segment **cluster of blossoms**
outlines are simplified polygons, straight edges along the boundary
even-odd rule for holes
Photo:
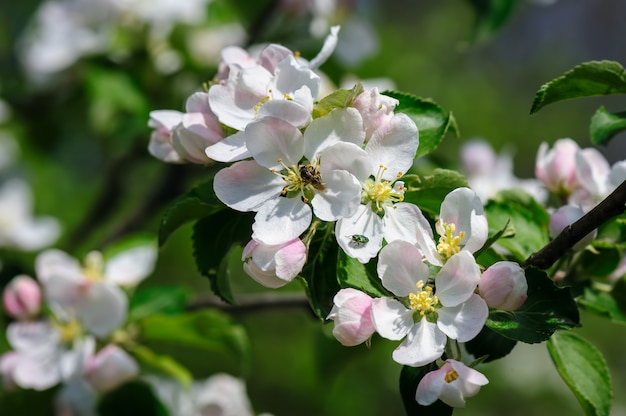
[[[37,280],[25,275],[16,276],[6,287],[3,293],[3,306],[8,315],[16,319],[7,326],[7,338],[12,350],[0,356],[0,370],[6,389],[21,388],[45,390],[61,383],[63,387],[59,391],[55,405],[58,414],[93,414],[98,394],[112,389],[138,375],[139,368],[135,360],[117,344],[125,342],[122,328],[126,322],[129,299],[124,289],[134,287],[152,272],[156,259],[156,246],[142,242],[104,260],[100,252],[88,253],[84,266],[64,252],[54,249],[44,251],[37,256],[35,265]]]
[[[482,272],[473,255],[486,244],[488,229],[480,198],[468,188],[458,188],[445,198],[435,227],[440,236],[436,243],[431,224],[416,205],[404,201],[405,187],[401,177],[411,168],[419,143],[418,128],[408,115],[394,111],[400,102],[373,89],[365,90],[358,84],[354,89],[339,91],[325,100],[320,94],[320,76],[315,70],[332,52],[337,42],[338,27],[333,27],[318,56],[309,62],[283,46],[271,44],[254,57],[238,47],[225,48],[217,79],[205,93],[194,93],[187,102],[187,112],[152,111],[150,125],[155,127],[149,147],[153,155],[166,162],[231,163],[214,175],[214,193],[225,205],[239,212],[255,212],[251,240],[243,250],[244,270],[262,285],[273,288],[287,284],[300,273],[307,258],[308,244],[320,223],[333,223],[336,242],[347,255],[365,264],[378,256],[378,275],[390,296],[375,298],[354,289],[342,289],[334,298],[335,305],[328,318],[334,320],[336,338],[346,346],[367,342],[374,332],[392,340],[404,340],[392,356],[397,363],[422,367],[438,360],[442,368],[426,376],[417,391],[416,401],[427,406],[440,398],[452,406],[460,406],[486,382],[484,376],[448,355],[446,363],[441,360],[449,340],[462,343],[473,339],[485,325],[490,307],[513,311],[525,301],[527,287],[523,270],[515,263],[499,262]]]

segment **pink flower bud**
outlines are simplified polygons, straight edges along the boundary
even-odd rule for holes
[[[12,279],[5,288],[3,294],[3,304],[5,309],[9,315],[19,320],[26,320],[34,317],[39,314],[41,309],[42,297],[42,293],[38,284],[31,277],[24,275],[19,275]]]
[[[527,300],[527,283],[523,269],[517,263],[506,261],[496,263],[487,269],[481,276],[478,286],[480,295],[490,307],[502,310],[512,311],[520,307]]]
[[[334,296],[334,305],[330,313],[327,318],[334,321],[334,325],[333,334],[340,343],[346,346],[354,346],[362,343],[369,339],[375,331],[371,316],[371,306],[372,298],[366,294],[355,289],[349,288],[342,289]]]
[[[135,377],[139,374],[139,368],[136,362],[130,355],[120,348],[112,344],[109,344],[94,356],[90,357],[87,363],[85,373],[85,377],[96,391],[103,391],[110,390]]]
[[[551,150],[548,149],[548,143],[543,143],[540,145],[536,160],[535,172],[536,176],[549,190],[561,195],[567,196],[571,194],[579,185],[576,174],[576,153],[580,148],[577,143],[570,139],[558,139]]]
[[[553,238],[563,231],[567,226],[572,224],[582,217],[584,213],[580,207],[572,205],[566,205],[561,207],[551,215],[549,228],[551,237]],[[597,230],[593,230],[572,247],[575,250],[581,250],[588,246],[593,241],[597,235]]]
[[[283,244],[270,246],[251,240],[244,249],[242,255],[242,259],[244,262],[244,271],[260,284],[270,288],[277,288],[285,285],[294,279],[302,269],[306,260],[306,248],[300,239],[295,239]]]
[[[182,120],[183,113],[173,110],[155,110],[150,113],[150,119],[147,125],[155,129],[151,134],[148,150],[151,155],[158,159],[168,163],[181,163],[184,161],[172,145],[172,131],[179,125]]]
[[[493,175],[497,169],[498,157],[491,145],[483,140],[475,139],[464,144],[461,150],[461,162],[465,171],[471,176],[475,176],[485,174]],[[497,172],[498,175],[508,175],[510,172]]]
[[[363,122],[366,134],[365,139],[367,141],[377,129],[389,122],[394,116],[394,109],[398,103],[396,99],[380,94],[377,88],[373,88],[362,93],[354,100],[353,105],[359,112],[363,118]]]

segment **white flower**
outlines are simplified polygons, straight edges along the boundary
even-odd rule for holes
[[[295,239],[283,244],[272,246],[265,245],[254,240],[250,241],[243,250],[242,259],[244,262],[243,270],[255,280],[266,287],[275,288],[282,287],[294,279],[302,269],[306,260],[306,247],[300,239]]]
[[[537,178],[544,184],[547,189],[558,194],[568,195],[575,190],[578,186],[576,171],[575,153],[580,149],[577,143],[568,138],[556,140],[553,147],[550,151],[547,143],[541,143],[536,159],[535,172]]]
[[[147,125],[155,129],[151,134],[148,150],[151,155],[160,160],[170,163],[183,163],[183,158],[174,148],[172,142],[172,131],[182,122],[183,113],[173,110],[155,110],[150,113],[150,119]]]
[[[13,178],[6,181],[0,188],[0,247],[12,247],[22,250],[36,250],[48,246],[56,240],[60,233],[60,225],[56,219],[49,217],[32,217],[32,197],[30,188],[26,182],[17,178]]]
[[[352,214],[359,204],[360,196],[360,185],[352,173],[360,168],[367,156],[360,146],[363,141],[362,121],[356,109],[335,109],[324,117],[314,120],[303,134],[295,127],[279,118],[267,117],[248,125],[244,136],[255,139],[247,140],[247,146],[255,160],[240,161],[218,172],[215,177],[214,187],[217,197],[228,206],[239,211],[256,211],[252,238],[264,244],[277,245],[295,239],[307,229],[312,219],[312,206],[316,216],[325,221],[332,221]]]
[[[481,386],[488,384],[488,380],[484,375],[460,362],[449,358],[440,369],[430,372],[423,377],[418,385],[416,393],[416,401],[421,405],[426,406],[430,405],[439,399],[448,405],[454,407],[465,407],[465,398],[475,396],[479,391]]]
[[[575,176],[581,188],[570,197],[570,202],[582,206],[585,211],[588,211],[617,188],[626,178],[626,160],[618,162],[611,166],[600,152],[593,148],[579,149],[575,155]]]
[[[398,363],[411,366],[423,366],[439,358],[443,353],[448,337],[463,342],[471,340],[480,332],[488,316],[488,308],[484,300],[474,292],[480,279],[480,270],[473,257],[468,251],[462,251],[450,257],[437,274],[434,284],[435,291],[429,281],[429,268],[422,260],[422,254],[415,246],[407,242],[399,240],[386,245],[380,252],[377,270],[383,286],[399,298],[377,298],[372,301],[372,318],[377,332],[385,338],[393,340],[405,339],[393,353],[393,359]]]

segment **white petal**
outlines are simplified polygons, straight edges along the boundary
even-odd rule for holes
[[[415,124],[409,117],[404,114],[395,114],[393,118],[387,123],[380,127],[375,131],[365,147],[366,152],[370,154],[374,161],[374,166],[378,166],[382,165],[388,168],[383,174],[383,178],[389,180],[396,180],[398,174],[403,175],[412,166],[419,143],[418,136],[418,130]]]
[[[311,114],[313,102],[312,98],[310,98],[310,105],[306,98],[298,97],[299,101],[284,99],[272,99],[262,105],[258,112],[257,118],[260,119],[268,117],[275,117],[285,121],[296,127],[303,127],[311,121]],[[308,87],[304,87],[308,91]],[[308,92],[309,98],[310,96],[310,92]]]
[[[21,223],[14,230],[12,238],[16,247],[26,251],[36,250],[48,246],[57,240],[61,231],[61,227],[59,223],[55,218],[49,217],[37,217]]]
[[[282,170],[286,166],[297,165],[302,157],[304,146],[303,136],[298,129],[289,123],[281,119],[273,117],[266,117],[248,125],[246,129],[246,144],[248,149],[258,164],[268,169]]]
[[[139,367],[133,358],[123,350],[115,345],[109,344],[96,354],[91,361],[87,374],[85,374],[86,378],[95,389],[99,391],[105,391],[116,387],[138,375],[139,371]]]
[[[270,199],[278,197],[284,186],[284,181],[278,176],[272,173],[252,160],[250,161],[241,161],[237,162],[231,166],[221,170],[215,175],[214,182],[214,190],[218,198],[229,207],[239,211],[252,211],[257,210],[259,206]]]
[[[372,318],[376,331],[383,337],[392,340],[400,340],[409,332],[414,325],[413,318],[413,311],[407,308],[401,303],[395,299],[389,298],[376,298],[372,300]]]
[[[468,188],[457,188],[446,196],[441,206],[441,213],[440,217],[442,221],[448,224],[454,224],[456,228],[455,234],[465,231],[465,235],[460,243],[467,250],[474,252],[481,248],[487,240],[488,228],[487,222],[480,199],[474,192]]]
[[[149,113],[150,119],[148,124],[150,127],[157,128],[162,127],[170,131],[174,129],[182,120],[183,113],[175,110],[156,110]]]
[[[362,263],[366,263],[376,256],[382,245],[383,236],[382,229],[382,219],[372,211],[369,206],[363,205],[359,205],[354,215],[350,217],[340,219],[336,222],[335,231],[336,239],[339,245],[349,256],[357,259]],[[353,240],[354,235],[364,236],[368,239],[368,243],[360,243]]]
[[[317,191],[311,202],[311,204],[317,217],[324,221],[334,221],[338,219],[348,217],[352,215],[360,205],[361,195],[361,185],[354,176],[346,171],[331,171],[324,174],[323,178],[325,189],[321,191]]]
[[[429,372],[419,382],[416,392],[416,401],[423,406],[428,406],[437,401],[442,391],[445,379],[446,370],[442,367],[441,369]]]
[[[121,286],[135,286],[146,277],[151,274],[154,268],[157,257],[157,249],[156,244],[148,244],[131,248],[121,252],[111,258],[106,262],[104,272],[106,280],[111,283]]]
[[[488,307],[483,299],[478,294],[473,294],[466,302],[454,307],[446,307],[438,309],[438,316],[437,325],[447,336],[460,342],[466,342],[476,337],[486,322],[488,315]]]
[[[320,166],[320,173],[324,176],[328,172],[334,170],[345,170],[351,173],[361,182],[365,181],[371,174],[374,170],[374,166],[370,157],[362,148],[355,144],[340,142],[325,148],[318,155]]]
[[[245,159],[252,156],[251,155],[246,146],[246,137],[245,132],[240,131],[225,138],[212,145],[208,146],[205,150],[205,154],[211,159],[221,162],[233,162]]]
[[[365,132],[364,134],[362,119],[360,113],[354,108],[338,108],[324,116],[313,120],[304,133],[304,139],[305,145],[304,154],[311,162],[325,148],[334,144],[341,142],[353,143],[360,147],[363,144]]]
[[[428,364],[434,361],[443,354],[447,339],[444,333],[439,330],[436,324],[429,322],[423,317],[420,321],[414,324],[404,341],[395,349],[392,355],[393,359],[400,364],[418,367]]]
[[[209,90],[209,101],[211,107],[221,123],[238,130],[244,130],[247,124],[254,120],[255,116],[254,106],[260,102],[260,96],[247,91],[235,91],[234,87],[215,84]]]
[[[107,336],[114,330],[122,326],[126,320],[128,304],[128,299],[122,290],[115,286],[104,283],[95,283],[90,286],[84,297],[80,306],[78,318],[86,330],[98,337],[102,338]]]
[[[20,352],[25,352],[31,354],[36,354],[41,351],[46,351],[54,347],[60,340],[60,332],[47,321],[38,321],[32,322],[28,321],[26,322],[12,322],[7,326],[6,335],[8,341],[15,351]]]
[[[44,285],[53,276],[61,275],[73,280],[80,281],[83,279],[82,274],[82,270],[78,261],[61,250],[51,249],[43,252],[38,255],[35,262],[35,267],[38,280]]]
[[[593,148],[585,148],[587,149],[578,150],[575,155],[576,171],[576,177],[583,188],[595,196],[604,196],[606,189],[606,180],[610,172],[610,167],[604,156],[600,152]]]
[[[463,250],[448,259],[446,263],[438,273],[435,280],[435,285],[437,289],[437,295],[443,306],[455,306],[467,300],[475,290],[480,279],[480,269],[471,253],[467,251]]]
[[[307,86],[311,93],[312,98],[317,96],[319,90],[320,78],[314,71],[297,63],[293,55],[289,55],[277,65],[275,72],[275,85],[278,93],[285,94],[291,94],[302,87]]]
[[[252,238],[264,244],[271,245],[276,245],[285,243],[298,237],[307,229],[311,222],[312,218],[312,211],[309,205],[302,202],[299,197],[291,198],[278,197],[268,201],[260,207],[255,217],[255,221],[252,227],[253,232]]]
[[[337,45],[338,41],[338,34],[341,26],[332,26],[330,29],[330,34],[326,37],[322,48],[316,57],[311,60],[309,64],[309,67],[314,69],[320,66],[331,56],[335,49]]]
[[[397,240],[385,246],[380,252],[377,271],[384,287],[396,295],[402,297],[407,296],[417,290],[416,283],[420,280],[426,282],[429,276],[429,272],[428,267],[422,262],[422,254],[416,247],[409,243],[401,240]]]

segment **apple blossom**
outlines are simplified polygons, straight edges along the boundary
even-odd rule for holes
[[[353,173],[363,165],[367,155],[360,147],[363,141],[362,119],[355,109],[337,109],[313,121],[303,134],[294,126],[279,118],[267,117],[248,125],[244,134],[256,138],[247,144],[254,160],[240,161],[219,171],[215,176],[214,189],[218,198],[228,206],[239,211],[257,211],[253,228],[253,239],[268,245],[283,244],[300,236],[308,227],[312,219],[312,209],[318,218],[325,221],[331,221],[351,215],[358,206],[360,198],[360,186]]]
[[[449,358],[440,369],[427,373],[419,382],[416,393],[416,400],[420,405],[427,406],[432,404],[439,399],[451,407],[465,407],[465,399],[476,395],[479,391],[481,386],[488,384],[488,380],[484,375],[460,362]]]
[[[576,174],[576,169],[575,154],[580,149],[577,143],[568,138],[556,140],[552,149],[550,150],[548,144],[544,142],[540,145],[536,159],[535,172],[536,176],[545,186],[548,190],[567,197],[579,186]]]
[[[526,301],[528,287],[524,271],[517,263],[506,261],[501,261],[494,264],[482,273],[478,286],[479,294],[490,307],[502,310],[514,311],[522,305]]]
[[[25,275],[20,275],[13,278],[4,289],[3,294],[3,305],[6,312],[11,316],[19,320],[27,320],[36,317],[39,313],[41,309],[42,297],[41,289],[34,279]]]
[[[576,168],[576,177],[580,186],[577,192],[572,195],[570,201],[582,207],[585,211],[589,211],[600,201],[605,198],[623,182],[626,178],[626,160],[618,162],[611,166],[600,152],[593,148],[587,148],[577,151],[575,156]]]
[[[184,163],[182,156],[174,149],[172,142],[172,132],[181,122],[183,117],[183,113],[175,110],[156,110],[150,112],[150,119],[147,125],[155,129],[151,134],[148,150],[151,155],[160,160],[170,163]]]
[[[334,304],[327,318],[334,321],[334,325],[333,334],[338,341],[345,346],[354,346],[368,341],[375,331],[371,316],[371,306],[372,298],[368,295],[358,290],[351,288],[342,289],[334,296],[333,300]]]
[[[479,333],[486,321],[488,314],[488,308],[484,300],[474,292],[480,279],[480,270],[471,253],[465,249],[450,257],[437,274],[433,285],[429,281],[429,268],[422,260],[422,253],[413,245],[400,239],[389,244],[380,251],[377,271],[384,287],[394,294],[397,298],[377,298],[372,300],[372,319],[377,332],[385,338],[393,340],[405,339],[393,353],[393,359],[400,364],[419,367],[434,361],[442,355],[448,338],[463,342],[471,340]]]
[[[286,243],[272,246],[265,245],[252,239],[245,247],[242,254],[243,266],[245,272],[255,280],[266,287],[277,288],[285,285],[291,281],[299,274],[303,267],[306,260],[306,248],[300,239],[295,239]]]
[[[394,109],[398,104],[398,100],[396,99],[379,93],[378,88],[373,88],[363,92],[356,97],[352,105],[360,112],[363,118],[365,131],[366,132],[365,141],[368,141],[374,131],[388,123],[394,116]]]
[[[11,178],[0,185],[0,247],[12,247],[22,250],[36,250],[48,246],[56,240],[60,233],[60,226],[57,220],[51,217],[32,217],[32,211],[33,205],[31,189],[26,182],[18,178]]]
[[[568,226],[574,223],[584,215],[583,209],[575,205],[564,205],[551,214],[549,227],[550,233],[550,237],[554,238],[564,230]],[[589,245],[597,237],[597,228],[584,237],[573,246],[572,249],[578,251],[583,249]]]

